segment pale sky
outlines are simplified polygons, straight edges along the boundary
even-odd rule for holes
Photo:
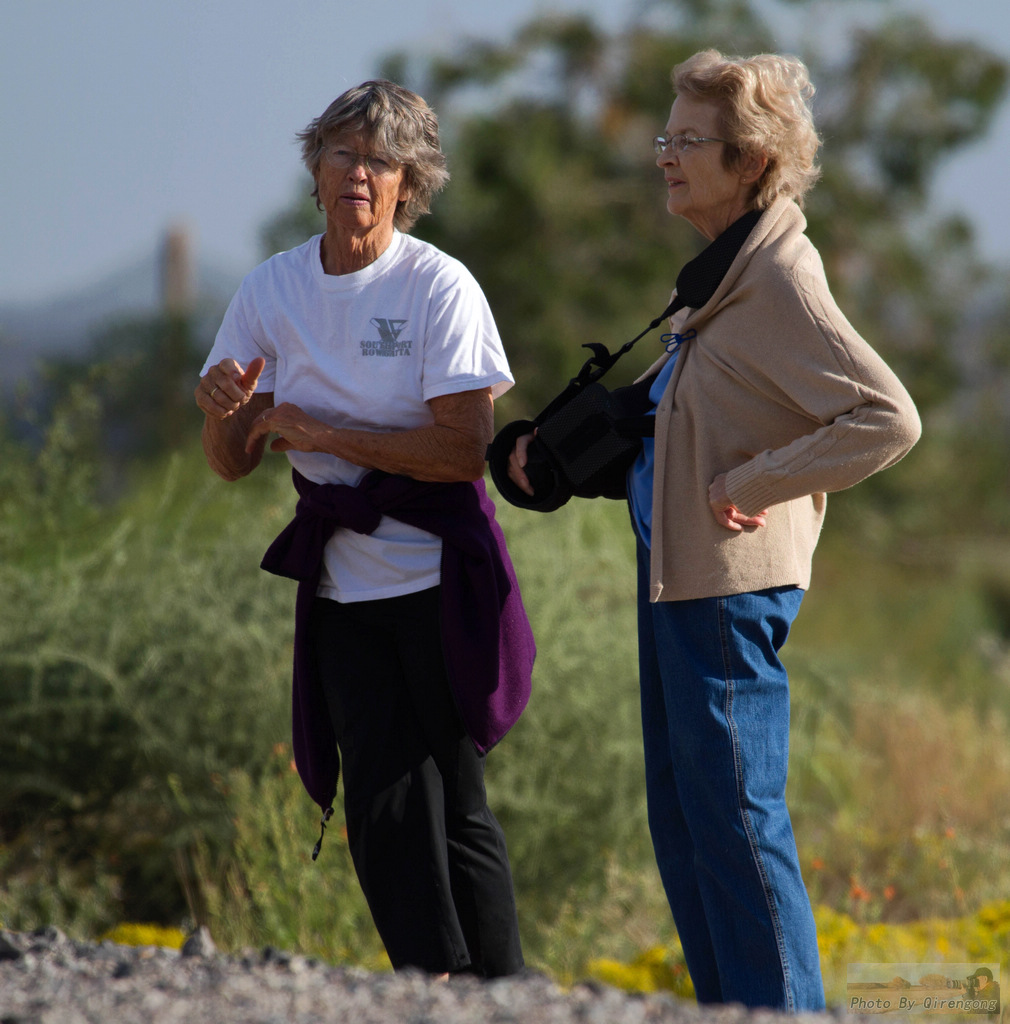
[[[0,302],[49,298],[84,287],[153,250],[170,224],[187,223],[201,255],[239,274],[259,260],[257,233],[266,219],[291,202],[300,177],[294,134],[344,89],[375,75],[381,58],[392,51],[444,52],[465,36],[503,40],[533,15],[556,11],[588,10],[600,26],[615,32],[630,20],[635,0],[372,0],[368,4],[291,0],[0,0],[0,122],[5,136],[0,163]],[[994,136],[944,168],[935,196],[938,208],[968,212],[976,225],[984,254],[1010,263],[1010,211],[1006,197],[1010,150],[1010,102],[1006,103]],[[923,11],[943,32],[981,40],[1010,60],[1010,2],[1006,0],[891,0],[891,6]],[[849,0],[852,9],[887,6]]]

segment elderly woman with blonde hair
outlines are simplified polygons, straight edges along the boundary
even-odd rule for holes
[[[775,54],[733,59],[709,49],[673,69],[675,97],[664,134],[653,140],[671,214],[684,218],[729,259],[729,268],[707,301],[673,314],[665,351],[647,373],[656,429],[627,475],[627,493],[639,551],[639,659],[649,818],[655,853],[698,999],[800,1011],[824,1008],[815,926],[785,801],[789,727],[789,681],[779,656],[807,586],[828,492],[844,489],[902,458],[920,436],[919,415],[902,384],[835,305],[818,253],[804,234],[803,198],[818,177],[809,77],[800,60]],[[524,470],[530,437],[526,434],[511,453],[509,475],[515,485],[533,494]]]

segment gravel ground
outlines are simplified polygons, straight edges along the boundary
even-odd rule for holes
[[[601,985],[579,985],[567,992],[537,973],[489,982],[460,977],[444,983],[420,973],[380,974],[328,966],[269,948],[240,956],[219,955],[205,929],[193,934],[181,952],[158,947],[129,947],[106,942],[97,945],[70,940],[55,928],[29,933],[0,932],[0,1024],[330,1024],[625,1024],[773,1024],[777,1021],[831,1023],[831,1015],[789,1016],[767,1012],[750,1012],[738,1006],[699,1009],[695,1004],[657,995],[632,995]]]

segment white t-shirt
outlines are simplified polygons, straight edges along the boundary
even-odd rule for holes
[[[417,428],[434,422],[427,401],[439,396],[490,387],[495,398],[514,384],[491,312],[479,285],[460,262],[412,236],[396,232],[390,246],[377,260],[358,272],[337,276],[324,274],[320,254],[321,235],[258,266],[245,278],[228,309],[201,375],[224,358],[234,358],[243,369],[258,355],[267,361],[257,384],[257,393],[273,392],[275,404],[290,402],[329,425],[384,432]],[[422,590],[438,584],[442,542],[431,534],[384,516],[376,531],[367,536],[339,528],[327,545],[319,594],[344,602],[385,598]],[[287,452],[297,471],[313,482],[357,484],[368,471],[330,454]]]

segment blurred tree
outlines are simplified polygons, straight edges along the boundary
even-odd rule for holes
[[[665,121],[665,114],[647,113],[624,100],[615,70],[623,42],[604,37],[587,18],[536,21],[525,28],[491,60],[486,43],[470,47],[453,60],[434,60],[418,88],[438,109],[446,126],[454,182],[416,231],[466,262],[484,288],[496,315],[520,388],[505,401],[522,405],[510,412],[535,413],[587,356],[582,343],[601,341],[614,348],[637,333],[666,306],[677,269],[700,247],[690,231],[671,231],[648,140]],[[615,374],[626,380],[655,356],[645,341]],[[475,86],[483,87],[482,101],[472,110]],[[669,102],[669,84],[655,109]]]
[[[260,232],[260,247],[263,258],[297,247],[308,238],[325,230],[325,219],[312,196],[313,184],[310,176],[306,173],[301,179],[292,205],[278,212],[265,223]]]
[[[819,126],[826,143],[823,154],[824,179],[812,195],[808,212],[811,233],[824,255],[830,278],[847,307],[858,311],[861,329],[887,356],[926,410],[951,397],[966,380],[958,356],[958,342],[964,342],[965,321],[991,286],[992,276],[978,261],[970,227],[959,217],[936,218],[930,215],[929,184],[942,162],[958,149],[986,134],[1006,89],[1007,64],[974,43],[939,38],[922,18],[899,18],[870,29],[856,29],[843,56],[830,61],[815,53],[809,57],[823,97],[819,107]]]
[[[799,51],[818,86],[815,111],[823,138],[823,180],[811,195],[807,210],[811,237],[821,250],[840,302],[899,371],[924,411],[950,398],[965,380],[965,368],[953,345],[965,315],[993,285],[991,273],[977,261],[970,228],[956,217],[936,218],[929,209],[929,183],[945,158],[987,132],[1006,89],[1007,64],[978,44],[939,37],[921,17],[888,17],[885,3],[872,25],[848,25],[841,37],[823,32],[828,16],[845,17],[843,2],[728,0],[657,0],[642,6],[633,25],[617,36],[606,36],[585,16],[535,20],[502,46],[477,41],[417,67],[403,53],[389,58],[382,73],[406,81],[427,97],[441,114],[454,177],[451,187],[416,231],[465,261],[486,289],[521,384],[512,400],[534,413],[582,361],[581,341],[623,342],[663,308],[679,268],[703,242],[689,226],[668,217],[649,139],[664,125],[672,98],[670,71],[675,64],[708,45],[733,53],[777,50],[776,36],[762,13],[809,19]],[[979,364],[1007,347],[998,340],[975,348],[975,377]],[[616,373],[630,374],[656,351],[643,341],[637,363]]]
[[[56,418],[61,407],[72,401],[74,389],[85,388],[98,405],[98,420],[92,455],[101,459],[104,479],[116,490],[125,464],[136,458],[147,460],[191,443],[199,433],[200,415],[193,401],[193,388],[206,352],[210,347],[216,325],[206,316],[199,318],[169,312],[116,320],[95,333],[83,355],[49,359],[43,367],[42,385],[34,399],[42,407],[41,418]]]

